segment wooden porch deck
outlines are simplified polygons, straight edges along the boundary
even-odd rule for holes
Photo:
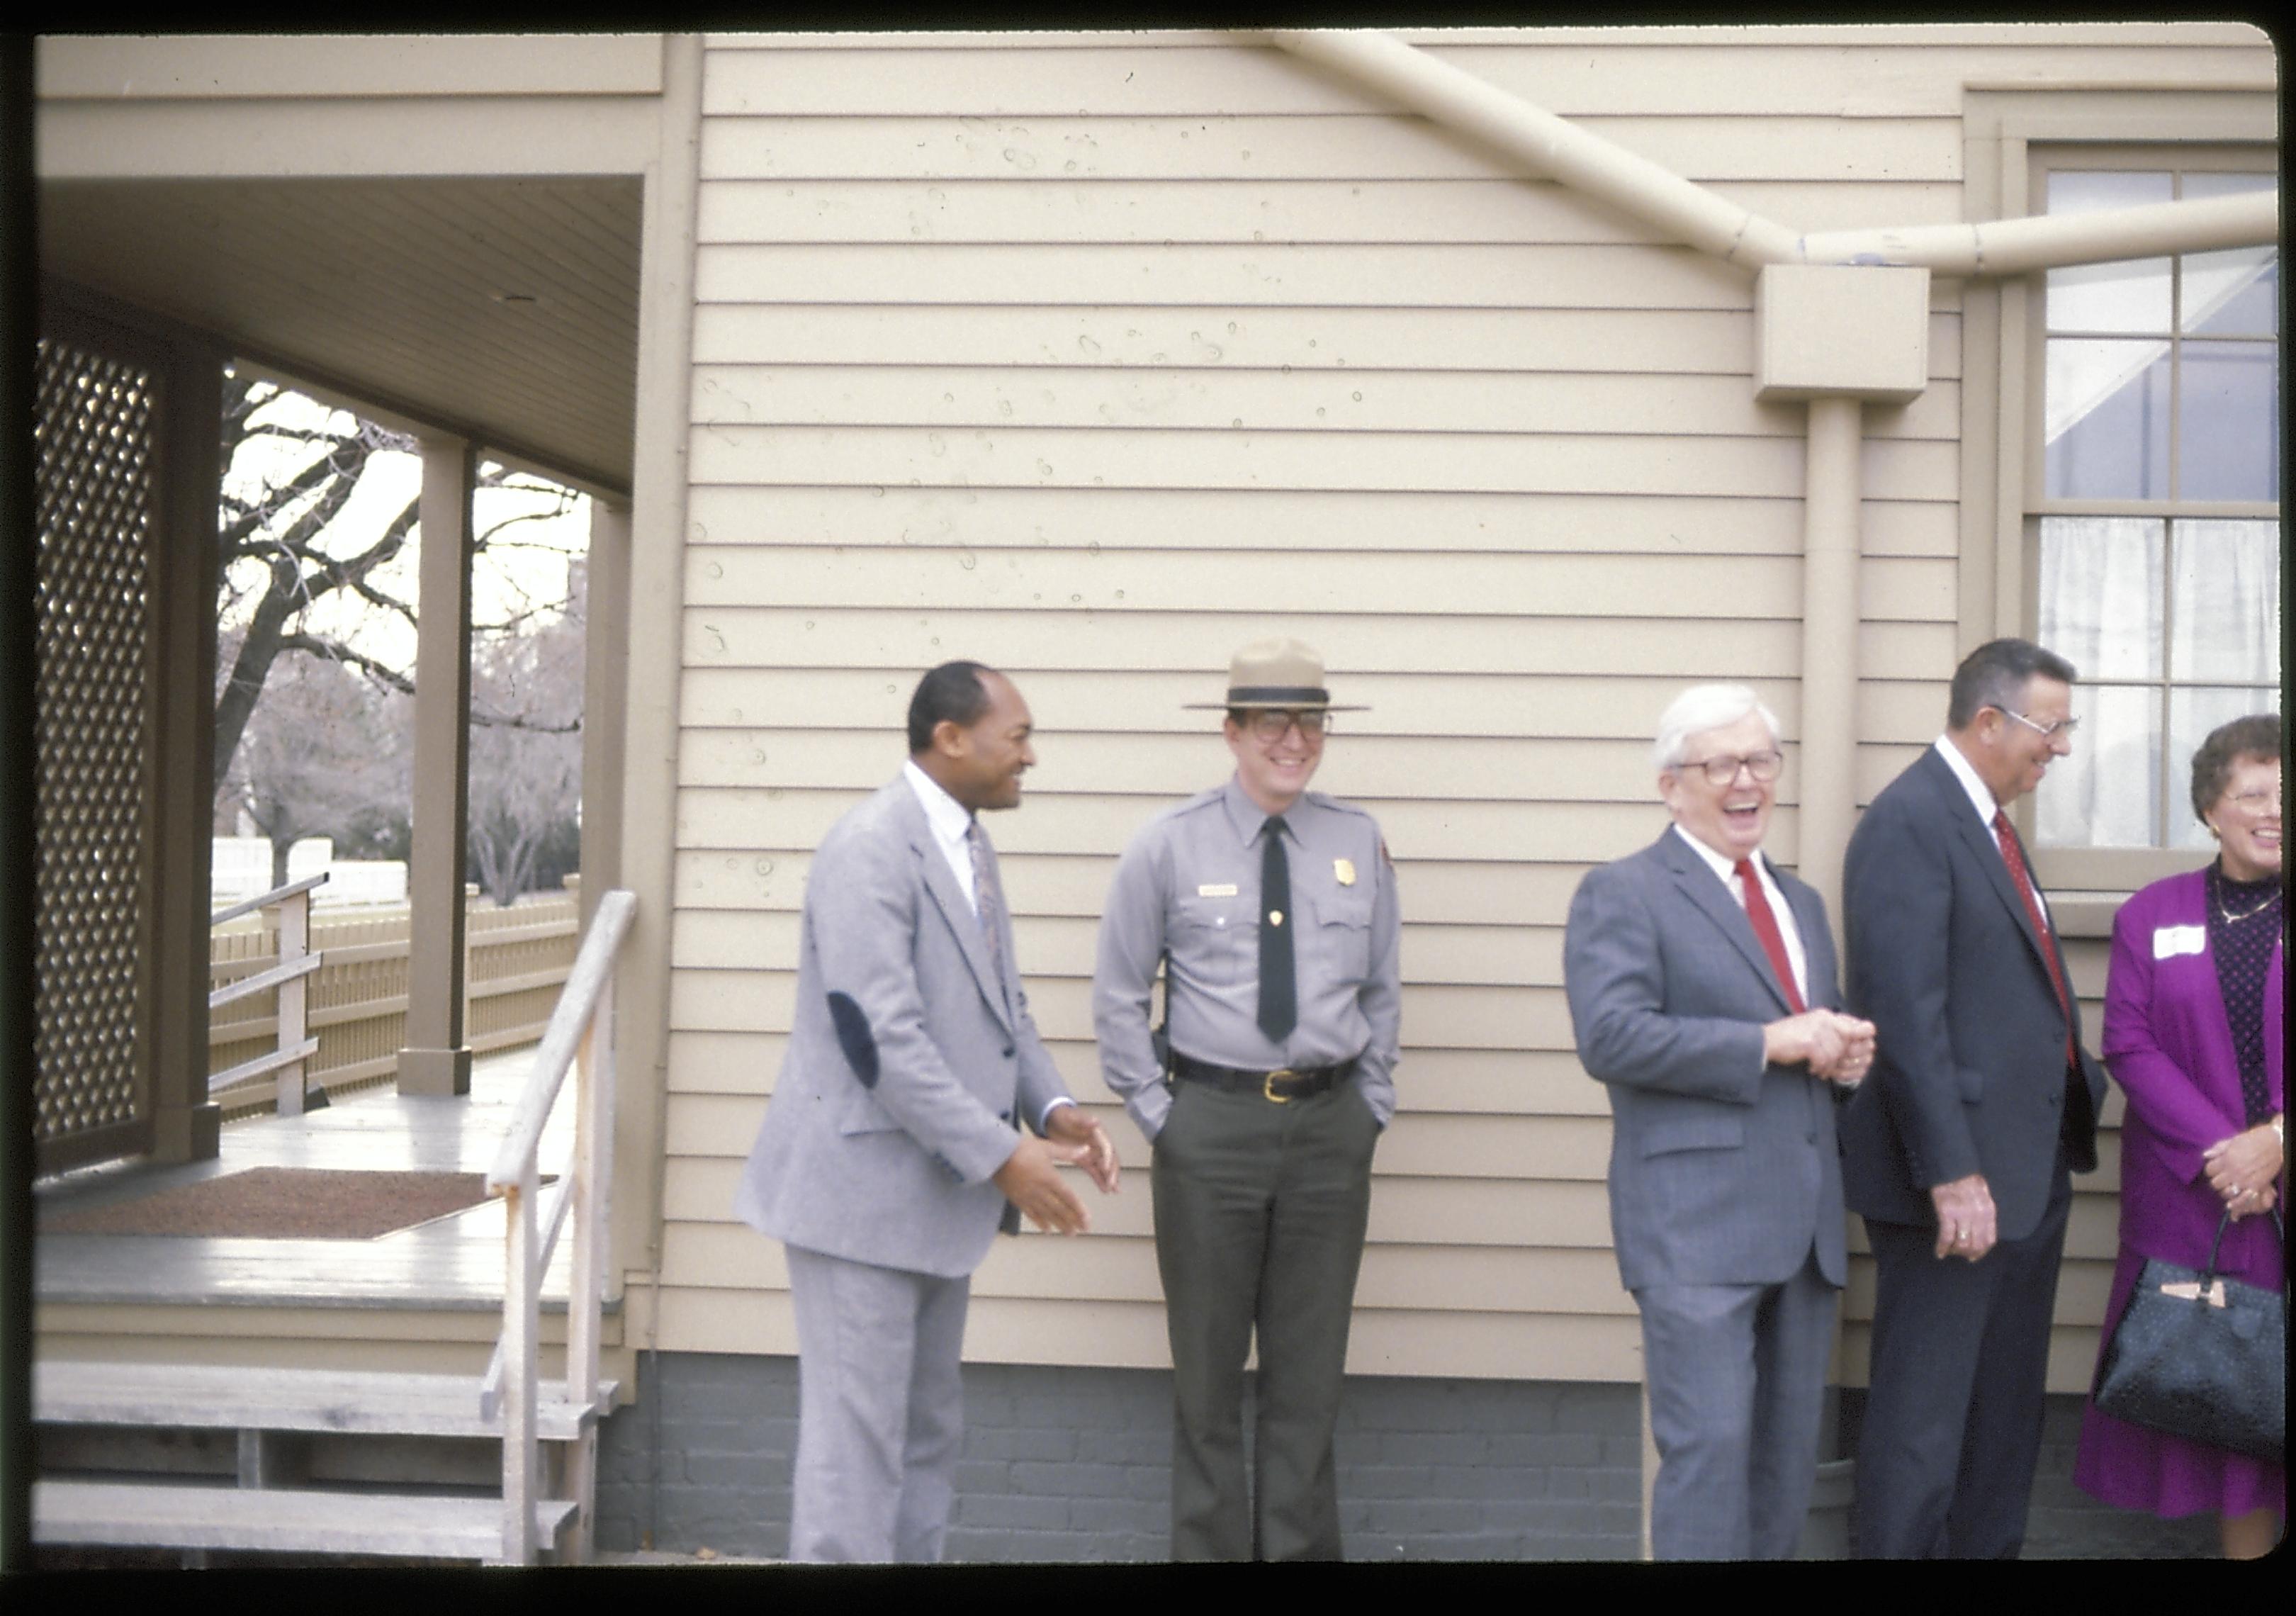
[[[455,1214],[369,1240],[266,1239],[35,1233],[35,1307],[105,1305],[499,1311],[504,1284],[504,1204],[493,1200]],[[536,1053],[531,1046],[474,1060],[470,1095],[452,1099],[401,1096],[386,1088],[355,1094],[298,1118],[262,1117],[226,1125],[217,1160],[178,1166],[125,1164],[81,1170],[35,1187],[37,1206],[43,1214],[108,1204],[152,1191],[258,1167],[484,1172],[491,1164]],[[544,1136],[542,1170],[562,1173],[573,1143],[570,1082]],[[545,1308],[563,1314],[571,1232],[562,1237],[544,1281]]]

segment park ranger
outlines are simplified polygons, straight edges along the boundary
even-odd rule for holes
[[[1101,928],[1093,1004],[1104,1079],[1150,1140],[1156,1239],[1176,1376],[1172,1554],[1182,1561],[1341,1557],[1332,1437],[1368,1206],[1373,1146],[1391,1114],[1399,1022],[1399,919],[1393,872],[1376,824],[1366,812],[1307,790],[1322,758],[1334,710],[1317,653],[1296,639],[1250,644],[1234,656],[1226,701],[1192,706],[1226,711],[1225,737],[1236,766],[1228,782],[1155,817],[1120,860]],[[1242,1423],[1245,1360],[1256,1329],[1259,1356],[1253,1453],[1257,1483],[1247,1489]],[[1160,960],[1165,975],[1164,1025],[1152,1029],[1151,998]]]

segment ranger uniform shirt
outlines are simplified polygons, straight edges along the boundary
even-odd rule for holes
[[[1316,1067],[1355,1060],[1359,1090],[1383,1128],[1394,1112],[1391,1074],[1399,1049],[1399,912],[1392,871],[1376,824],[1367,813],[1320,793],[1306,792],[1283,816],[1293,915],[1298,1021],[1282,1044],[1270,1043],[1258,1024],[1261,833],[1267,816],[1234,779],[1152,819],[1121,858],[1103,915],[1094,988],[1095,1022],[1105,1081],[1152,1140],[1171,1103],[1151,1038],[1152,990],[1160,956],[1168,949],[1169,1037],[1173,1049],[1201,1062],[1250,1070]]]

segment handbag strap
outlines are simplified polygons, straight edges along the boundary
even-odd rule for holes
[[[2201,1290],[2205,1292],[2218,1276],[2221,1246],[2232,1222],[2231,1213],[2228,1208],[2221,1218],[2206,1267],[2200,1280]],[[2285,1232],[2281,1210],[2276,1206],[2268,1214],[2276,1236],[2285,1251]]]
[[[2200,1284],[2201,1291],[2204,1293],[2209,1290],[2218,1272],[2221,1246],[2232,1220],[2228,1207],[2221,1218]]]

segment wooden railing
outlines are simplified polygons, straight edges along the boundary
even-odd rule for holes
[[[318,1039],[307,1036],[308,979],[323,967],[324,956],[309,948],[311,892],[329,878],[322,872],[210,915],[210,929],[258,910],[276,911],[276,964],[210,992],[209,1013],[237,1000],[275,988],[278,999],[273,1049],[219,1072],[209,1073],[209,1093],[274,1073],[276,1112],[283,1116],[300,1115],[305,1106],[307,1062],[317,1052]]]
[[[305,1028],[320,1044],[308,1068],[308,1085],[335,1095],[393,1082],[405,1035],[410,911],[404,906],[317,910],[311,918],[311,941],[324,947],[326,964],[308,982]],[[532,1044],[540,1038],[570,970],[578,940],[578,899],[569,892],[505,908],[466,898],[465,1043],[476,1054]],[[221,1074],[276,1043],[275,1013],[267,991],[247,988],[227,1013],[211,1018],[209,1034],[210,1088],[228,1120],[268,1107],[268,1090],[261,1084],[225,1089]],[[210,946],[210,985],[232,986],[279,963],[275,928],[217,931]]]
[[[503,1332],[481,1388],[480,1413],[490,1420],[500,1411],[504,1437],[504,1552],[512,1563],[533,1564],[537,1550],[533,1525],[540,1478],[537,1415],[540,1394],[538,1358],[541,1281],[561,1228],[570,1214],[574,1226],[564,1357],[566,1402],[577,1406],[597,1401],[605,1221],[611,1189],[614,1110],[614,972],[616,954],[636,913],[635,895],[618,889],[603,896],[537,1053],[529,1078],[488,1176],[488,1191],[506,1199],[505,1288]],[[539,1206],[541,1138],[570,1065],[576,1070],[574,1145],[570,1168],[556,1177],[546,1210]],[[594,1497],[595,1421],[568,1455],[566,1481],[577,1504],[572,1559],[586,1555]]]

